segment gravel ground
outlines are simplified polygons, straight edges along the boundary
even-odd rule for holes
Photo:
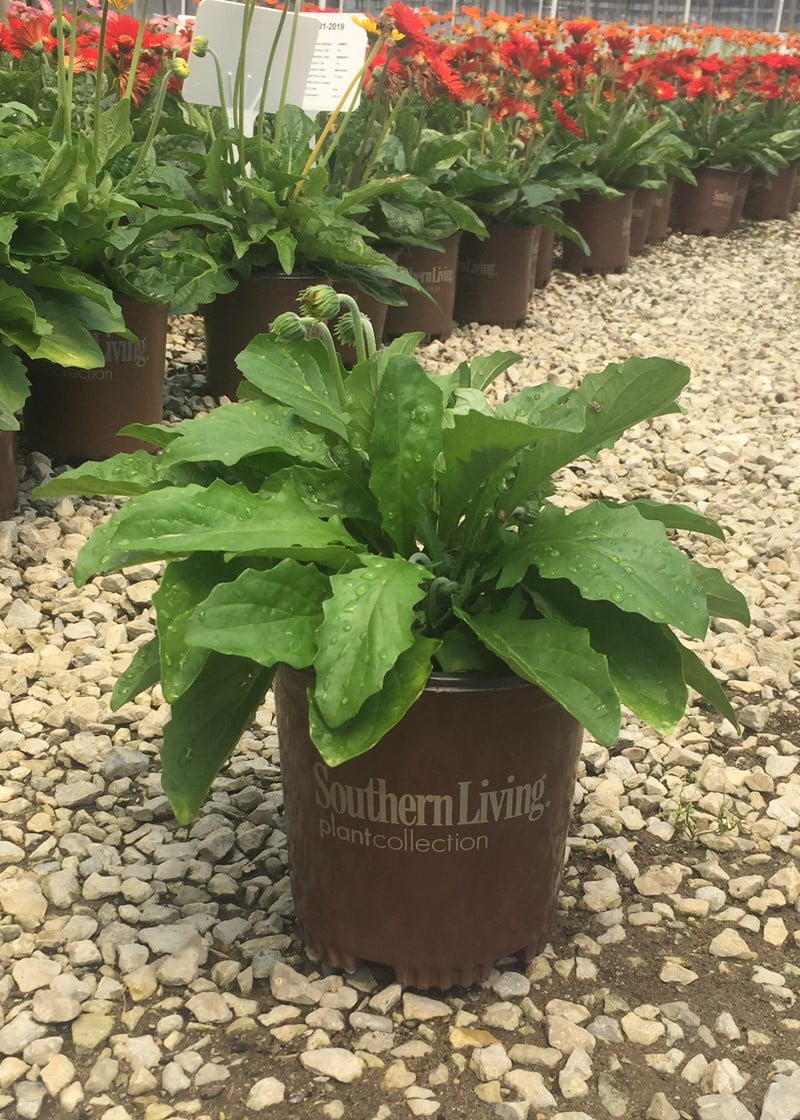
[[[627,275],[580,280],[560,273],[533,301],[525,330],[466,329],[425,351],[431,368],[444,368],[475,352],[511,347],[526,357],[508,376],[514,385],[546,376],[566,384],[630,354],[674,356],[693,367],[687,415],[663,417],[567,479],[568,500],[646,495],[687,501],[722,521],[728,541],[691,540],[694,556],[720,565],[751,601],[753,626],[716,622],[706,642],[715,672],[727,685],[744,727],[742,735],[697,703],[670,739],[629,721],[615,751],[585,743],[558,929],[545,953],[526,966],[502,961],[485,986],[425,995],[401,988],[380,968],[333,975],[308,958],[294,931],[272,713],[265,707],[192,828],[176,829],[160,786],[156,758],[167,711],[157,691],[113,715],[106,704],[114,676],[151,632],[152,565],[99,578],[78,592],[69,573],[79,547],[110,506],[73,499],[29,504],[0,529],[0,1116],[31,1120],[73,1116],[104,1120],[243,1120],[248,1117],[378,1120],[408,1116],[567,1120],[796,1120],[800,1115],[800,797],[798,423],[800,217],[789,223],[750,224],[726,241],[678,237],[636,261]],[[203,407],[201,342],[196,320],[183,319],[172,333],[168,413],[181,416]],[[51,469],[35,452],[26,459],[25,493]]]

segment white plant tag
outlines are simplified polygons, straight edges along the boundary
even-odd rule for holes
[[[284,22],[276,47],[266,96],[265,111],[275,113],[279,107],[282,86],[286,70],[293,18],[298,20],[285,103],[300,106],[306,89],[319,29],[317,18],[303,14],[296,17],[289,13]],[[200,0],[193,30],[194,36],[204,36],[219,60],[224,94],[230,108],[239,60],[245,6],[233,0]],[[246,114],[252,131],[252,122],[258,111],[263,83],[270,52],[277,36],[281,13],[267,8],[255,8],[246,48],[244,97]],[[190,56],[190,72],[183,85],[183,94],[187,101],[200,105],[221,105],[216,65],[209,53],[203,57]]]
[[[319,31],[307,83],[301,106],[310,116],[335,109],[365,61],[367,46],[367,32],[355,23],[351,15],[328,10],[311,16],[318,22]],[[360,96],[361,88],[359,82],[353,89],[352,100],[344,108],[345,112]]]

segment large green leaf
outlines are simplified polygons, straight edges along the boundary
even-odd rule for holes
[[[309,718],[311,737],[327,765],[336,766],[369,750],[393,727],[397,724],[421,694],[430,677],[432,660],[440,646],[437,641],[418,635],[411,647],[400,654],[395,663],[387,672],[380,691],[366,699],[357,715],[333,729],[326,722],[311,691],[309,702]]]
[[[738,730],[739,724],[737,717],[720,683],[698,656],[681,642],[675,635],[670,632],[668,633],[678,649],[682,660],[684,678],[687,685],[702,696]]]
[[[635,424],[664,412],[672,404],[689,379],[689,369],[678,363],[659,358],[632,358],[621,364],[610,364],[603,372],[587,375],[570,404],[584,406],[586,421],[582,431],[564,430],[558,436],[541,443],[525,455],[525,468],[513,496],[514,504],[523,501],[529,492],[535,491],[557,470],[581,456],[596,453],[599,448],[613,445],[618,437]]]
[[[158,447],[167,447],[174,439],[178,438],[178,426],[169,426],[165,424],[147,424],[133,423],[121,429],[119,434],[150,443]]]
[[[230,466],[251,455],[272,452],[284,452],[303,462],[325,465],[331,461],[322,432],[309,431],[290,407],[271,400],[254,400],[226,404],[216,408],[206,415],[184,422],[178,429],[178,437],[163,451],[162,462],[165,468],[186,462],[217,461]]]
[[[751,620],[747,602],[741,592],[728,582],[718,569],[706,567],[694,562],[691,565],[692,572],[705,593],[709,615],[732,619],[749,626]]]
[[[66,298],[62,299],[54,292],[47,298],[39,298],[38,303],[39,312],[52,328],[51,332],[43,336],[34,350],[30,351],[30,356],[64,366],[85,369],[104,368],[105,357],[92,333],[75,316],[73,302]],[[88,302],[88,306],[102,310],[97,306]]]
[[[172,707],[172,717],[164,729],[161,757],[163,770],[162,785],[180,825],[187,825],[193,820],[204,801],[218,772],[251,722],[270,684],[272,672],[248,660],[212,654],[197,679]]]
[[[128,667],[120,674],[113,688],[110,703],[111,711],[116,711],[130,700],[160,681],[161,669],[158,635],[156,635],[136,651]]]
[[[35,490],[33,496],[37,498],[52,498],[68,495],[82,495],[101,496],[105,495],[134,496],[165,485],[160,459],[148,452],[141,450],[131,453],[122,453],[101,461],[88,461],[50,480]]]
[[[537,685],[580,721],[600,743],[610,747],[617,741],[620,725],[620,709],[618,697],[610,678],[606,658],[592,648],[588,631],[558,619],[519,619],[512,614],[500,612],[469,615],[456,608],[456,614],[471,627],[481,641],[519,676]]]
[[[317,649],[316,634],[323,617],[322,602],[330,587],[328,578],[311,565],[304,565],[286,558],[273,568],[262,571],[248,569],[233,582],[219,585],[196,610],[187,630],[187,639],[191,645],[248,658],[269,668],[283,662],[297,669],[308,668],[312,663]]]
[[[704,637],[709,623],[704,592],[693,573],[688,558],[671,544],[662,524],[644,519],[632,506],[611,507],[596,501],[568,515],[554,505],[544,507],[533,528],[512,543],[498,583],[499,587],[514,587],[521,581],[530,566],[535,566],[543,578],[569,580],[588,600],[608,600],[622,610],[637,613],[655,622],[673,625],[694,637]]]
[[[289,482],[278,494],[251,493],[244,485],[232,485],[219,480],[207,487],[193,485],[158,489],[131,499],[112,518],[97,528],[76,559],[74,578],[80,587],[94,574],[138,563],[186,555],[196,552],[255,553],[278,558],[289,556],[343,563],[349,559],[347,550],[358,545],[335,516],[325,520],[314,515]]]
[[[515,352],[498,351],[491,354],[477,356],[471,359],[468,364],[469,376],[469,386],[482,392],[499,376],[513,365],[522,360],[522,355]]]
[[[453,426],[444,430],[443,437],[445,469],[438,482],[441,496],[440,519],[440,533],[445,539],[457,523],[466,506],[480,493],[496,470],[511,461],[519,451],[535,443],[547,435],[528,425],[471,410],[462,414],[453,414]]]
[[[402,556],[408,556],[415,551],[415,531],[422,514],[421,498],[431,489],[435,460],[442,451],[442,427],[444,408],[441,394],[428,375],[412,357],[394,356],[388,362],[376,396],[371,444],[372,452],[372,469],[369,485],[379,507],[384,529]]]
[[[338,514],[343,519],[352,519],[379,525],[380,517],[375,501],[371,493],[340,470],[334,468],[328,469],[306,466],[291,466],[275,472],[261,488],[271,491],[278,491],[291,479],[300,496],[316,514],[323,517]]]
[[[28,396],[29,386],[24,364],[19,357],[0,341],[0,430],[19,430],[19,423],[15,414],[21,408]]]
[[[412,629],[416,605],[422,597],[422,584],[430,577],[426,569],[401,559],[363,555],[361,559],[363,567],[330,578],[332,595],[324,604],[324,618],[318,632],[318,652],[313,664],[317,675],[315,698],[323,718],[330,727],[337,727],[356,715],[366,699],[380,690],[387,672],[414,640]]]
[[[236,363],[246,379],[267,396],[293,409],[298,416],[312,425],[332,432],[343,439],[346,435],[346,418],[343,414],[332,376],[328,368],[329,358],[322,344],[316,339],[297,344],[278,342],[272,334],[261,334],[255,338],[237,358]]]
[[[119,152],[130,142],[132,134],[130,122],[130,114],[131,100],[126,98],[118,100],[100,114],[96,133],[97,159],[98,168],[103,168],[112,157]]]
[[[699,513],[690,507],[679,504],[667,504],[645,499],[637,499],[631,503],[644,518],[660,521],[665,527],[702,533],[721,540],[725,540],[725,534],[716,521]]]
[[[515,420],[537,426],[562,430],[566,432],[581,432],[585,425],[585,406],[576,395],[575,391],[546,382],[532,386],[525,386],[511,395],[506,402],[499,402],[495,413],[505,419]]]
[[[187,627],[195,609],[217,585],[223,585],[236,574],[225,563],[222,557],[213,553],[200,553],[183,560],[169,562],[166,567],[152,600],[155,608],[160,648],[162,690],[167,701],[172,703],[187,690],[200,673],[208,658],[208,650],[190,647],[187,641]]]
[[[546,617],[559,617],[571,625],[588,629],[592,647],[606,656],[610,676],[622,702],[642,719],[663,733],[671,733],[686,709],[687,695],[680,656],[664,627],[638,615],[625,612],[608,602],[593,602],[583,599],[572,585],[564,581],[540,581],[530,585],[535,591],[535,603]]]

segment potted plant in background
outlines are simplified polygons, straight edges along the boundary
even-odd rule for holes
[[[744,207],[744,215],[755,220],[787,219],[793,208],[795,181],[800,160],[800,59],[793,54],[768,53],[753,59],[753,73],[747,83],[751,94],[758,99],[764,132],[770,147],[786,161],[786,167],[772,174],[760,169],[752,174]]]
[[[153,150],[171,82],[186,73],[180,45],[169,36],[152,36],[144,23],[131,20],[121,26],[134,34],[125,36],[105,3],[98,28],[84,34],[76,12],[68,21],[59,2],[53,24],[51,74],[36,101],[42,115],[23,105],[12,104],[14,145],[26,158],[13,160],[7,170],[6,186],[30,221],[37,218],[48,224],[47,252],[27,278],[35,285],[70,289],[79,322],[82,293],[60,279],[61,273],[94,277],[98,290],[110,289],[121,306],[126,329],[119,336],[116,317],[93,315],[95,368],[52,358],[43,352],[29,354],[31,391],[24,407],[27,442],[54,456],[74,461],[138,446],[116,434],[124,424],[161,420],[168,311],[190,311],[212,290],[218,267],[205,246],[202,228],[225,226],[224,220],[202,212],[195,206],[186,176],[176,166],[159,165]],[[97,68],[91,88],[85,85],[87,59]]]
[[[632,425],[673,410],[690,371],[666,359],[633,359],[588,376],[573,390],[545,383],[520,389],[492,409],[484,391],[517,357],[504,352],[476,358],[444,376],[430,376],[412,355],[419,336],[405,336],[344,371],[326,324],[340,312],[340,297],[318,286],[304,294],[305,316],[283,315],[238,358],[251,398],[151,435],[163,451],[86,465],[39,490],[39,496],[84,493],[133,495],[92,537],[76,561],[76,582],[140,562],[167,561],[154,601],[158,630],[114,687],[115,709],[158,680],[173,709],[162,748],[163,786],[180,823],[190,823],[273,680],[276,694],[295,903],[307,939],[329,962],[352,966],[359,957],[391,964],[402,982],[435,987],[474,981],[502,954],[540,951],[553,918],[583,724],[606,746],[618,739],[621,702],[661,731],[671,731],[684,712],[690,685],[734,722],[736,718],[718,683],[676,630],[698,641],[715,614],[748,620],[743,599],[717,572],[694,563],[668,536],[674,530],[722,535],[715,523],[684,506],[598,500],[567,514],[553,500],[553,473],[583,455],[594,456]]]
[[[204,308],[209,387],[213,395],[235,397],[240,377],[234,357],[277,313],[294,308],[298,292],[310,284],[326,278],[351,287],[375,315],[388,304],[403,303],[402,286],[419,291],[419,286],[407,270],[373,244],[377,237],[359,218],[380,195],[390,195],[397,187],[389,178],[336,186],[330,178],[329,163],[348,130],[355,111],[353,92],[381,44],[380,38],[334,112],[313,119],[287,101],[285,79],[277,112],[264,112],[272,65],[267,64],[252,136],[242,111],[244,66],[237,67],[229,107],[213,44],[195,40],[192,51],[210,54],[220,74],[220,106],[205,112],[185,103],[186,118],[202,139],[203,148],[196,159],[195,184],[200,205],[226,218],[227,230],[210,236],[207,244],[219,265],[215,297]],[[248,21],[257,0],[246,0],[241,58],[247,46]],[[299,11],[299,2],[286,17],[286,32]]]

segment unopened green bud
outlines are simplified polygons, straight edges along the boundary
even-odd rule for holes
[[[300,293],[299,301],[305,314],[322,321],[326,321],[335,317],[340,312],[340,299],[338,294],[331,286],[323,284],[308,286]]]
[[[172,76],[182,79],[188,77],[190,71],[186,60],[181,57],[172,58],[170,69]]]
[[[206,36],[198,35],[192,39],[191,53],[199,58],[205,57],[208,49],[208,39]]]
[[[270,325],[270,330],[277,340],[285,342],[298,342],[306,339],[306,328],[302,319],[295,312],[286,312],[277,316]]]
[[[353,315],[351,311],[347,311],[337,321],[334,328],[335,335],[339,342],[345,345],[354,346],[356,342]]]

